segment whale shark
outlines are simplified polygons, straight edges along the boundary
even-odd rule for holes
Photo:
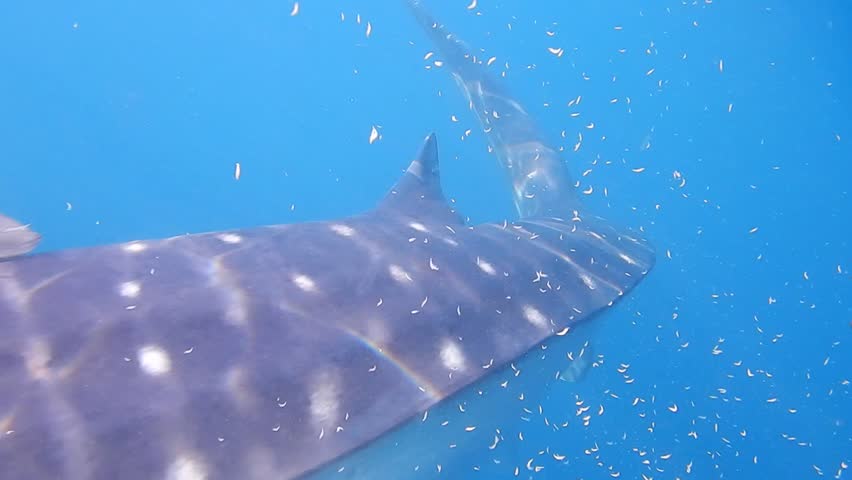
[[[566,165],[520,104],[488,72],[486,66],[415,1],[408,2],[415,18],[438,48],[463,91],[512,187],[519,218],[469,225],[442,194],[436,134],[429,134],[401,177],[374,209],[345,218],[203,233],[33,254],[39,236],[28,225],[0,215],[0,471],[4,479],[61,478],[67,479],[406,478],[421,470],[417,455],[429,455],[441,473],[441,455],[430,444],[447,441],[460,453],[474,435],[494,433],[469,423],[434,420],[466,404],[463,399],[498,394],[506,385],[499,372],[517,376],[525,358],[537,355],[544,346],[568,340],[586,320],[618,301],[651,270],[655,252],[639,232],[621,228],[587,211],[578,200]],[[404,438],[415,449],[401,453]],[[425,436],[419,425],[433,426]]]

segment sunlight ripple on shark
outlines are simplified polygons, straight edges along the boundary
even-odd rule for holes
[[[653,250],[635,234],[618,228],[581,210],[565,167],[518,103],[499,89],[465,48],[412,1],[415,16],[439,46],[485,129],[491,145],[512,181],[519,221],[466,225],[445,200],[440,186],[436,137],[431,134],[408,170],[374,210],[345,219],[191,235],[29,255],[39,237],[24,225],[0,216],[0,476],[5,479],[255,479],[300,477],[377,441],[380,437],[517,358],[535,346],[612,304],[640,281],[654,264]]]

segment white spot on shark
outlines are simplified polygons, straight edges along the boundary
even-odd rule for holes
[[[137,353],[137,359],[143,372],[153,376],[159,376],[170,372],[171,368],[171,362],[169,356],[161,347],[153,345],[141,347]]]
[[[346,237],[352,237],[355,233],[355,229],[347,225],[341,224],[332,224],[329,228],[335,233],[341,236]]]
[[[423,224],[416,222],[411,222],[410,224],[409,222],[409,227],[420,232],[428,232],[428,230]]]
[[[440,351],[440,357],[444,366],[451,371],[463,370],[466,366],[466,360],[463,352],[458,344],[452,340],[446,339],[443,344]]]
[[[403,283],[412,282],[413,280],[409,274],[401,267],[397,265],[393,264],[389,266],[389,272],[392,278],[399,283]]]
[[[203,463],[193,457],[185,455],[180,455],[172,461],[166,472],[165,480],[204,480],[208,478],[207,470]]]
[[[219,235],[218,233],[217,238],[223,242],[229,244],[237,244],[242,242],[242,237],[236,234],[230,233],[224,233]]]
[[[305,275],[301,274],[297,274],[292,277],[292,280],[296,286],[304,291],[308,292],[312,292],[316,291],[316,285],[314,281],[309,277]]]
[[[243,412],[253,411],[257,408],[252,391],[248,376],[244,368],[237,367],[230,367],[224,376],[224,386],[239,409]]]
[[[548,324],[547,318],[543,315],[541,311],[530,305],[525,305],[522,310],[524,318],[529,322],[534,325],[540,328],[547,328]]]
[[[496,271],[494,267],[489,262],[484,260],[477,256],[477,266],[484,272],[490,275],[496,275]]]
[[[628,263],[632,265],[638,265],[637,261],[636,260],[622,252],[619,252],[618,256],[623,260]]]
[[[147,250],[147,245],[142,242],[131,242],[123,245],[122,248],[125,252],[133,253],[137,253]]]
[[[37,338],[29,343],[28,347],[24,352],[27,369],[32,378],[41,379],[48,378],[50,374],[49,367],[49,363],[52,357],[49,345],[43,339]]]
[[[333,425],[338,422],[340,415],[340,398],[339,383],[334,375],[327,372],[322,372],[315,380],[310,395],[310,403],[309,407],[313,423],[317,429],[322,430],[324,427]]]
[[[139,282],[133,281],[129,281],[123,283],[119,285],[119,293],[122,297],[129,298],[137,298],[141,291],[141,286]]]
[[[597,284],[596,283],[588,274],[581,272],[579,275],[584,284],[591,290],[595,290],[597,288]]]

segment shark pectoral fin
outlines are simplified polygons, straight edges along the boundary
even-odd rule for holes
[[[568,353],[569,365],[562,370],[558,376],[559,380],[571,383],[575,383],[581,381],[586,375],[590,369],[594,366],[594,362],[591,347],[588,341],[577,351],[572,351]]]
[[[39,234],[30,229],[28,225],[22,224],[6,216],[0,215],[0,260],[26,254],[35,248],[41,238]]]

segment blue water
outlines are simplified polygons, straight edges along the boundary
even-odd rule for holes
[[[852,166],[852,24],[852,10],[844,0],[813,2],[654,2],[578,0],[572,2],[482,1],[472,10],[465,1],[433,2],[435,14],[470,43],[497,57],[494,71],[506,71],[505,84],[531,111],[591,194],[583,199],[610,219],[645,230],[658,250],[658,266],[630,296],[602,316],[593,347],[603,361],[579,384],[562,383],[537,396],[548,416],[570,424],[557,432],[534,417],[517,447],[521,478],[773,478],[852,477],[842,466],[852,462],[852,348],[852,258],[849,245]],[[430,130],[439,135],[445,191],[474,223],[514,215],[505,180],[448,74],[423,57],[433,49],[398,2],[304,1],[297,16],[290,16],[293,2],[54,2],[11,2],[0,9],[0,212],[33,224],[44,237],[41,251],[195,232],[346,216],[370,208],[395,181]],[[591,406],[589,427],[576,416],[578,399]],[[545,469],[535,474],[522,466],[533,455]],[[538,451],[566,454],[567,466]],[[561,57],[549,52],[548,47],[565,49]],[[495,473],[513,477],[508,465]],[[381,138],[368,141],[374,125]]]

